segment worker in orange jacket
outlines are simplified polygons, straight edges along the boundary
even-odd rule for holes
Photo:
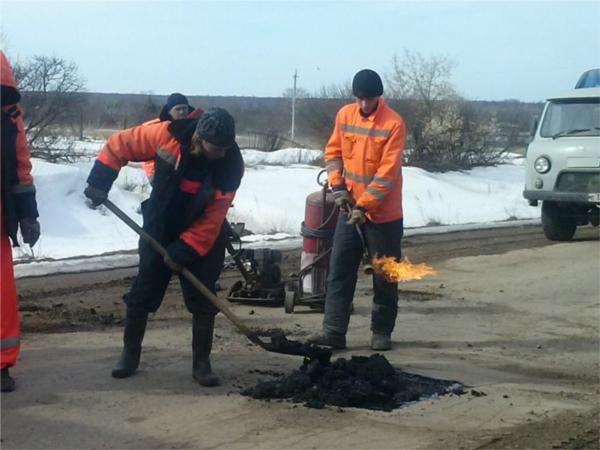
[[[147,125],[167,121],[189,118],[199,118],[203,112],[202,108],[194,108],[190,106],[187,97],[180,93],[172,93],[167,99],[166,103],[161,110],[158,117],[143,123],[142,125]],[[154,161],[146,161],[141,164],[151,186],[154,174]]]
[[[21,97],[7,59],[2,51],[0,51],[1,66],[0,70],[1,84],[1,173],[0,264],[0,284],[1,304],[0,319],[1,325],[0,338],[1,392],[9,392],[15,389],[15,383],[9,372],[9,368],[15,365],[20,347],[19,321],[16,290],[13,267],[11,240],[13,246],[18,247],[17,233],[19,229],[25,243],[33,247],[39,238],[40,232],[35,188],[31,174],[32,167],[22,118],[23,112],[18,103]]]
[[[334,234],[332,252],[328,277],[322,330],[308,338],[310,342],[342,349],[346,347],[346,336],[357,279],[357,272],[364,253],[363,241],[356,227],[359,226],[370,255],[387,256],[401,259],[401,240],[403,233],[402,188],[402,155],[405,137],[405,126],[401,117],[387,105],[382,97],[383,85],[380,76],[372,70],[365,69],[358,72],[353,79],[352,87],[356,102],[342,107],[336,116],[335,127],[325,149],[325,159],[329,183],[334,193],[335,202],[341,208]],[[389,283],[382,275],[373,275],[374,294],[371,321],[372,338],[370,347],[374,350],[387,350],[391,348],[391,335],[394,329],[398,306],[397,283]]]
[[[193,315],[192,328],[193,377],[202,386],[216,386],[219,382],[211,367],[209,356],[211,352],[215,319],[218,309],[207,299],[180,273],[183,265],[213,292],[223,267],[226,244],[226,231],[223,226],[225,217],[240,184],[244,168],[241,153],[235,141],[235,124],[230,114],[222,108],[210,108],[198,119],[184,119],[137,126],[112,135],[101,150],[87,180],[88,185],[84,192],[95,207],[103,203],[121,168],[129,162],[155,160],[155,171],[153,189],[143,214],[143,229],[167,249],[168,255],[164,258],[145,240],[139,240],[139,270],[129,290],[123,297],[126,307],[123,353],[111,375],[116,378],[130,377],[138,368],[148,315],[157,311],[161,303],[173,273],[178,274],[187,310]]]

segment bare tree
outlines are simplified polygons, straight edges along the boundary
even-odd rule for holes
[[[140,93],[146,96],[145,100],[141,98],[139,102],[133,103],[130,106],[127,116],[128,126],[138,125],[144,122],[155,118],[159,116],[162,106],[156,103],[153,97],[154,93],[150,91]]]
[[[452,71],[457,63],[443,55],[436,55],[426,58],[418,52],[404,49],[403,58],[399,57],[396,52],[392,59],[393,67],[392,72],[386,79],[388,83],[388,88],[394,98],[410,98],[422,101],[430,109],[434,109],[436,102],[449,99],[457,96],[456,90],[450,80]]]
[[[29,144],[32,150],[32,156],[52,159],[59,158],[59,154],[67,156],[70,146],[63,144],[61,149],[52,149],[52,145],[58,140],[59,128],[72,125],[77,122],[85,101],[85,79],[79,75],[77,65],[55,56],[38,55],[23,63],[17,62],[12,65],[16,81],[22,96],[21,104],[25,112],[24,119]]]
[[[387,97],[398,100],[402,100],[404,104],[403,116],[411,131],[411,135],[415,146],[419,146],[423,138],[423,130],[426,123],[432,120],[445,108],[447,103],[460,99],[450,80],[452,69],[457,65],[453,60],[441,55],[436,55],[426,58],[418,52],[404,49],[402,58],[395,52],[392,59],[392,72],[385,78],[388,84]]]
[[[354,98],[352,94],[351,81],[347,81],[342,84],[334,84],[322,87],[308,98],[301,99],[297,106],[298,110],[298,122],[299,126],[306,134],[310,134],[320,145],[324,146],[331,135],[334,127],[336,114],[343,105],[353,102]]]
[[[301,87],[297,87],[296,90],[296,98],[305,98],[310,97],[310,92],[307,90]],[[294,89],[292,88],[288,88],[283,92],[281,96],[287,98],[293,98],[294,93]]]
[[[502,162],[507,152],[515,143],[511,136],[500,141],[499,136],[506,135],[495,116],[485,114],[472,108],[467,101],[460,96],[451,81],[451,75],[456,63],[445,56],[436,55],[427,58],[419,53],[405,49],[402,56],[394,55],[392,61],[393,68],[386,78],[388,85],[388,100],[391,106],[400,112],[405,121],[407,129],[407,149],[404,154],[405,161],[408,165],[420,167],[432,171],[461,170],[479,166],[491,166]]]

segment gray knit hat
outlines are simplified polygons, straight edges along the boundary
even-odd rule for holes
[[[225,109],[214,107],[205,111],[198,120],[196,128],[196,132],[201,138],[218,147],[225,148],[231,146],[235,141],[235,123],[233,118]]]

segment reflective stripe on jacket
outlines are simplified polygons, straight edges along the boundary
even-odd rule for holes
[[[328,183],[334,188],[344,186],[351,194],[356,203],[366,209],[366,216],[374,223],[390,222],[403,217],[402,204],[402,155],[405,137],[405,126],[401,116],[387,106],[383,98],[379,98],[377,109],[367,118],[361,116],[358,104],[350,104],[341,108],[336,117],[335,126],[333,133],[325,148],[325,161],[328,174]]]
[[[153,183],[154,174],[155,170],[154,165],[154,161],[152,160],[150,161],[144,161],[142,164],[142,168],[151,186]],[[167,114],[168,118],[164,118],[163,110],[160,117],[143,122],[142,125],[149,125],[172,120],[171,116]],[[203,114],[204,110],[201,108],[197,108],[193,109],[188,106],[188,108],[191,112],[188,114],[188,118],[192,118],[197,119]]]
[[[128,163],[154,160],[156,169],[153,188],[148,207],[151,211],[147,215],[154,220],[163,210],[175,188],[179,189],[179,182],[175,175],[182,158],[181,148],[188,148],[197,119],[182,119],[174,122],[165,121],[149,125],[142,125],[118,132],[110,137],[98,155],[96,163],[88,179],[89,184],[108,192],[121,167]],[[200,186],[195,199],[191,204],[189,217],[186,221],[185,230],[179,237],[203,256],[211,249],[218,235],[227,212],[231,205],[243,173],[243,161],[238,147],[235,145],[227,151],[225,158],[211,163],[211,179]],[[185,136],[176,136],[170,131],[175,128],[184,129]],[[153,236],[159,240],[161,236]]]

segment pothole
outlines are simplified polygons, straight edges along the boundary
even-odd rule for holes
[[[374,354],[370,356],[352,356],[350,360],[340,358],[332,362],[323,362],[305,359],[301,367],[290,375],[273,374],[275,379],[267,381],[259,381],[257,385],[243,390],[240,394],[256,399],[288,399],[295,403],[303,403],[307,407],[321,409],[328,405],[343,408],[349,407],[385,411],[391,411],[426,398],[437,397],[451,393],[459,395],[464,392],[460,383],[452,380],[443,380],[405,372],[392,366],[382,354]]]

